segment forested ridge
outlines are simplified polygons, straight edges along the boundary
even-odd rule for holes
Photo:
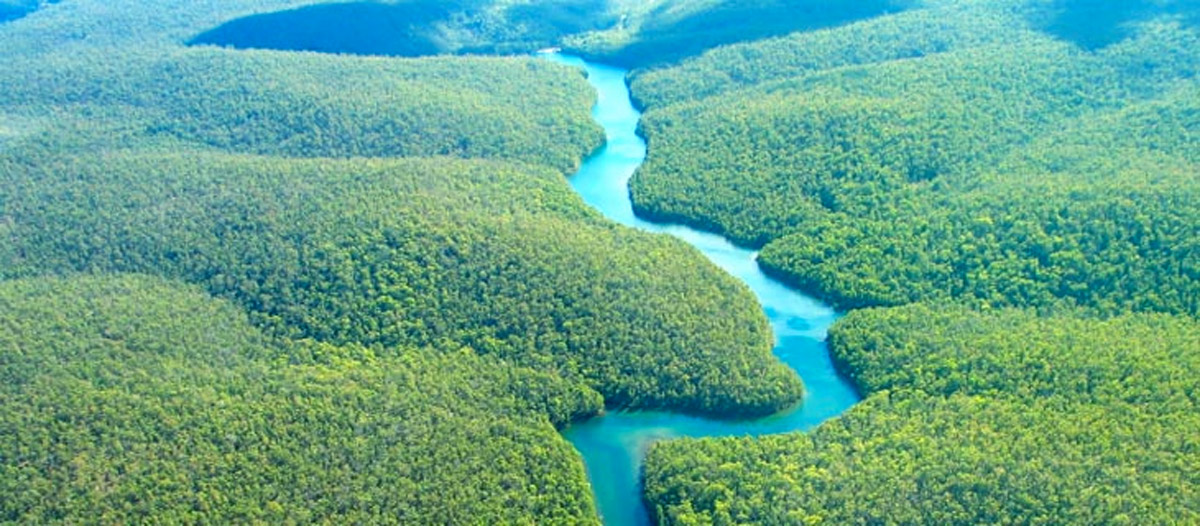
[[[604,0],[410,0],[382,2],[330,2],[253,15],[229,21],[193,37],[189,42],[193,44],[210,44],[243,48],[278,49],[395,56],[424,56],[451,53],[522,53],[553,45],[566,35],[609,27],[616,15]]]
[[[615,19],[610,26],[568,34],[561,40],[567,49],[604,62],[630,67],[651,67],[674,63],[723,45],[756,40],[802,31],[839,26],[887,13],[902,11],[916,3],[910,0],[658,0],[650,1],[616,0],[610,10]]]
[[[181,140],[225,151],[293,157],[422,157],[443,155],[472,158],[498,158],[533,161],[567,171],[573,169],[581,157],[599,145],[603,138],[580,107],[587,107],[592,97],[584,80],[547,63],[523,59],[428,58],[406,61],[371,58],[257,51],[236,52],[202,48],[173,50],[158,55],[135,50],[121,63],[102,55],[15,58],[11,74],[0,77],[0,99],[16,112],[56,119],[59,113],[86,114],[91,127],[120,127],[154,139]]]
[[[674,241],[635,234],[607,224],[583,208],[555,171],[530,166],[444,159],[393,161],[309,161],[213,154],[74,157],[59,155],[52,159],[17,160],[5,166],[7,234],[13,241],[0,250],[0,276],[124,272],[151,273],[201,284],[212,293],[243,304],[256,324],[278,335],[339,343],[428,345],[448,341],[588,382],[616,406],[689,408],[696,411],[769,413],[793,402],[801,390],[793,375],[766,352],[771,335],[746,292]]]
[[[579,462],[551,425],[600,410],[600,396],[551,374],[518,367],[459,348],[390,348],[380,353],[359,345],[336,346],[309,341],[281,342],[254,328],[240,309],[194,288],[147,277],[118,275],[0,282],[0,460],[0,521],[16,524],[71,523],[305,524],[318,523],[424,524],[433,523],[535,523],[534,519],[591,525],[597,522]]]
[[[50,48],[21,47],[1,50],[5,53],[40,54],[62,48],[93,49],[134,43],[177,46],[182,43],[207,44],[245,49],[276,49],[365,55],[420,56],[443,54],[524,54],[556,43],[567,35],[612,26],[618,7],[602,0],[396,0],[333,2],[314,0],[238,0],[234,3],[186,3],[155,0],[150,4],[133,0],[115,0],[106,3],[74,2],[44,10],[59,0],[0,0],[0,16],[27,17],[18,24],[7,24],[5,32],[36,43],[53,44]]]
[[[770,354],[771,331],[749,291],[678,240],[618,228],[587,208],[563,179],[604,137],[587,113],[594,96],[579,71],[527,57],[431,57],[411,59],[348,55],[353,49],[285,51],[185,45],[196,35],[231,20],[312,5],[294,0],[207,3],[71,0],[0,25],[0,364],[4,382],[0,403],[0,523],[125,523],[596,524],[598,520],[579,456],[555,430],[608,408],[657,408],[722,416],[767,414],[795,404],[804,392],[798,377]],[[519,52],[577,21],[595,21],[584,3],[479,2],[481,19],[502,25],[461,35],[462,47],[479,38],[506,52],[510,28]],[[522,17],[521,29],[503,25]]]
[[[611,0],[483,0],[321,3],[308,0],[80,0],[0,4],[0,523],[598,524],[580,457],[556,431],[608,408],[665,409],[725,417],[768,415],[802,399],[799,378],[770,355],[771,331],[748,290],[680,242],[618,228],[586,208],[562,180],[604,138],[587,114],[594,95],[577,71],[534,59],[425,55],[525,53],[549,45],[635,68],[630,79],[651,154],[630,187],[639,215],[701,226],[758,248],[763,269],[850,312],[829,333],[834,360],[865,396],[863,403],[805,435],[666,441],[652,447],[644,471],[646,499],[661,524],[1188,524],[1200,522],[1197,385],[1200,362],[1200,9],[1192,0],[871,0]]]
[[[755,439],[692,439],[657,444],[646,459],[646,498],[662,524],[1188,524],[1200,521],[1195,376],[1200,360],[1200,159],[1197,8],[1192,2],[993,1],[924,3],[920,7],[838,28],[719,48],[671,67],[635,71],[631,85],[646,113],[643,124],[651,155],[631,184],[640,214],[699,225],[761,248],[759,262],[766,271],[852,311],[832,327],[830,341],[835,363],[866,397],[861,404],[810,432]]]
[[[1197,496],[1197,369],[1200,365],[1200,327],[1193,318],[1142,313],[1103,320],[1011,310],[984,314],[961,308],[919,305],[851,312],[830,334],[836,359],[869,395],[864,402],[809,434],[791,434],[762,439],[714,439],[671,441],[654,446],[647,461],[647,494],[665,524],[1188,524],[1200,520]]]
[[[650,72],[633,80],[635,93],[651,106],[642,126],[651,144],[650,159],[631,184],[636,206],[645,215],[700,224],[762,249],[765,267],[843,307],[898,304],[947,296],[993,306],[1074,303],[1107,311],[1200,312],[1200,270],[1195,266],[1197,199],[1195,152],[1198,145],[1195,74],[1199,61],[1196,30],[1170,17],[1148,21],[1131,37],[1092,53],[1020,24],[1028,15],[1012,15],[996,43],[967,37],[965,28],[944,34],[929,22],[973,28],[1000,9],[986,2],[971,6],[921,9],[831,32],[807,33],[763,44],[757,60],[740,60],[760,45],[723,49],[679,68]],[[850,45],[876,30],[909,35],[898,49],[873,52],[873,37],[865,37],[867,54]],[[1146,118],[1171,114],[1163,126],[1146,126]],[[713,95],[675,102],[693,90]],[[795,50],[802,46],[809,57],[797,60]]]

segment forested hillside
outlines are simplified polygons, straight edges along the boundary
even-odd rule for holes
[[[618,7],[606,0],[381,0],[377,1],[245,0],[217,3],[121,0],[100,3],[87,0],[40,11],[32,19],[5,28],[5,32],[40,42],[82,50],[135,42],[176,45],[187,42],[242,48],[262,48],[354,54],[409,56],[475,53],[523,54],[557,43],[567,35],[612,27],[618,15]],[[0,12],[19,18],[58,0],[0,0]],[[0,52],[27,54],[55,50],[20,47]]]
[[[911,0],[656,0],[650,1],[616,0],[611,10],[617,18],[611,27],[567,35],[563,40],[568,48],[603,61],[630,67],[642,67],[669,64],[719,46],[783,35],[793,32],[837,26],[891,12],[901,11],[916,3]]]
[[[0,523],[373,524],[598,524],[580,457],[555,430],[609,408],[664,409],[719,417],[767,415],[796,404],[804,390],[796,375],[771,355],[772,333],[750,291],[678,240],[618,228],[587,208],[563,180],[604,138],[588,114],[594,95],[578,71],[525,56],[449,56],[524,53],[551,45],[637,69],[629,76],[650,152],[630,188],[639,215],[708,228],[757,248],[763,269],[850,312],[829,333],[835,363],[866,399],[807,435],[668,441],[652,447],[644,473],[646,499],[662,524],[1190,524],[1200,522],[1200,421],[1196,396],[1200,364],[1200,6],[1194,0],[484,0],[365,2],[294,0],[0,0]]]
[[[421,0],[397,2],[346,2],[322,3],[285,10],[248,16],[227,22],[195,37],[190,42],[194,44],[211,44],[244,48],[277,49],[396,56],[423,56],[450,53],[488,53],[527,52],[555,44],[566,35],[610,27],[614,14],[605,0],[498,0]]]
[[[8,524],[108,523],[266,524],[335,523],[405,524],[458,523],[597,523],[576,453],[556,435],[553,424],[600,410],[600,396],[551,374],[520,368],[452,346],[426,350],[392,347],[381,353],[358,345],[335,346],[307,341],[283,343],[262,334],[235,305],[210,298],[199,290],[147,277],[111,276],[0,282],[0,522]]]
[[[432,58],[404,61],[371,58],[253,51],[237,52],[207,48],[169,50],[158,55],[135,50],[121,63],[103,55],[20,58],[11,63],[17,69],[0,77],[0,103],[26,115],[85,114],[91,127],[117,127],[145,135],[147,140],[177,139],[227,151],[297,157],[419,157],[441,155],[461,157],[518,159],[548,165],[566,172],[574,168],[582,156],[600,144],[602,138],[584,111],[592,97],[584,80],[550,64],[523,59],[472,59]]]
[[[1195,76],[1200,64],[1200,36],[1173,14],[1145,21],[1131,37],[1092,53],[1038,30],[1025,21],[1037,13],[1006,10],[989,1],[970,5],[928,8],[827,32],[803,33],[781,40],[723,49],[678,68],[649,72],[634,79],[634,90],[649,109],[643,128],[651,143],[651,157],[632,185],[636,205],[643,214],[715,228],[751,245],[765,245],[761,260],[768,269],[844,307],[895,304],[949,296],[982,305],[1046,305],[1067,302],[1114,312],[1137,310],[1200,313],[1200,267],[1196,267],[1197,217],[1200,212],[1194,153],[1200,145]],[[1171,115],[1164,126],[1146,126],[1147,117]]]
[[[808,435],[794,434],[761,439],[718,439],[673,441],[656,445],[647,460],[647,494],[666,524],[1188,524],[1200,521],[1198,461],[1197,379],[1200,367],[1200,325],[1193,318],[1140,314],[1101,320],[1061,316],[1041,317],[1029,311],[1008,310],[985,314],[942,306],[915,305],[850,313],[831,335],[835,357],[870,396],[860,405]]]
[[[428,345],[448,341],[583,381],[603,393],[611,405],[685,408],[705,412],[769,413],[795,401],[801,390],[794,376],[769,356],[770,334],[746,292],[672,240],[645,236],[606,224],[583,207],[554,171],[532,166],[440,159],[413,161],[300,161],[207,154],[70,156],[46,152],[45,156],[2,159],[9,243],[0,249],[0,277],[52,274],[127,272],[151,273],[192,282],[243,305],[257,325],[277,334],[339,343]]]
[[[0,368],[4,378],[0,404],[0,522],[478,524],[597,523],[581,460],[555,430],[607,407],[654,408],[727,416],[767,414],[799,401],[803,389],[796,375],[770,355],[770,329],[748,290],[678,240],[633,232],[604,221],[571,192],[564,178],[603,138],[587,113],[594,96],[578,71],[531,58],[393,58],[185,45],[193,37],[231,20],[303,7],[313,2],[257,0],[219,2],[70,0],[0,25]],[[488,2],[484,15],[522,21],[521,36],[593,20],[586,3]]]
[[[188,40],[192,43],[237,47],[398,56],[423,56],[450,53],[520,53],[557,45],[608,63],[637,67],[671,63],[718,46],[788,34],[794,31],[838,26],[877,15],[905,10],[916,2],[912,0],[658,0],[650,1],[612,0],[430,0],[314,3],[307,6],[293,0],[299,6],[270,10],[271,3],[260,1],[261,11],[223,23]]]
[[[683,440],[658,444],[646,459],[646,496],[662,524],[1188,524],[1200,521],[1195,380],[1200,354],[1200,114],[1200,33],[1195,2],[1104,2],[990,0],[969,2],[929,1],[907,11],[837,28],[720,48],[672,67],[635,71],[631,85],[643,107],[651,157],[631,182],[635,205],[642,215],[715,229],[760,250],[763,269],[845,308],[892,306],[851,312],[830,333],[835,361],[866,397],[863,403],[810,433],[754,439]]]

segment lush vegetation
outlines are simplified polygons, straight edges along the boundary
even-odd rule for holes
[[[988,12],[988,16],[979,16],[979,2],[948,3],[935,13],[922,9],[865,20],[844,28],[824,31],[799,32],[780,38],[761,40],[748,44],[720,47],[671,67],[636,70],[631,79],[631,87],[636,98],[648,108],[655,109],[674,103],[700,99],[732,90],[850,66],[862,66],[916,58],[1007,41],[1014,37],[1014,17],[1000,12]]]
[[[803,390],[795,375],[770,355],[770,329],[748,290],[677,240],[638,233],[608,223],[583,205],[563,179],[603,137],[588,115],[593,95],[578,71],[529,58],[392,58],[184,45],[189,39],[230,20],[297,9],[312,3],[293,0],[184,1],[72,0],[0,26],[0,384],[0,522],[208,523],[594,524],[597,520],[579,459],[554,430],[608,407],[661,408],[704,414],[762,415],[796,403]],[[483,15],[519,21],[522,47],[592,16],[589,2],[489,4]]]
[[[600,396],[551,374],[516,367],[454,347],[432,350],[390,347],[385,355],[357,345],[335,346],[307,341],[281,342],[262,335],[238,308],[193,289],[146,277],[112,276],[0,282],[0,509],[0,522],[11,524],[103,523],[272,524],[357,523],[361,524],[596,523],[588,488],[573,449],[555,433],[554,425],[600,410]]]
[[[663,524],[1187,524],[1200,521],[1197,373],[1200,358],[1200,158],[1200,39],[1195,2],[1103,2],[991,0],[974,2],[927,2],[917,9],[836,28],[717,49],[674,67],[634,72],[633,89],[648,112],[643,122],[652,156],[633,181],[634,204],[644,215],[700,225],[762,248],[759,261],[766,270],[847,308],[894,306],[850,312],[830,332],[835,361],[866,397],[862,404],[806,435],[664,442],[651,451],[645,472],[647,498]]]
[[[985,314],[941,306],[917,305],[850,313],[831,335],[836,358],[870,396],[840,419],[829,422],[808,435],[794,434],[761,439],[684,440],[662,443],[651,450],[646,475],[647,493],[665,524],[1185,524],[1200,521],[1197,464],[1200,449],[1197,377],[1200,370],[1200,326],[1194,318],[1141,314],[1102,320],[1010,310]]]
[[[989,306],[1073,303],[1106,311],[1200,312],[1200,269],[1196,262],[1200,188],[1195,179],[1200,124],[1195,74],[1200,65],[1200,36],[1172,15],[1145,22],[1132,37],[1092,53],[1037,31],[1026,21],[1037,13],[981,3],[913,11],[849,27],[721,50],[678,68],[645,73],[634,81],[635,92],[650,108],[643,127],[651,143],[651,158],[632,183],[636,205],[643,214],[711,227],[751,245],[765,245],[761,260],[768,269],[846,308],[949,297]]]
[[[593,97],[584,79],[549,63],[529,60],[431,58],[411,61],[254,51],[236,52],[208,48],[170,50],[164,53],[133,52],[120,63],[103,54],[65,55],[13,58],[13,71],[0,77],[0,101],[16,112],[55,121],[61,114],[86,115],[90,127],[118,127],[145,137],[140,143],[172,139],[227,151],[293,157],[410,157],[443,156],[516,159],[552,166],[565,172],[574,168],[582,156],[600,144],[602,137],[584,110]]]
[[[198,284],[247,308],[256,324],[276,334],[340,343],[427,345],[449,341],[586,382],[604,394],[612,406],[670,407],[706,412],[769,413],[797,400],[800,390],[793,374],[769,356],[770,334],[750,295],[674,240],[642,235],[609,225],[587,211],[554,171],[531,166],[446,160],[374,161],[311,161],[212,154],[137,154],[73,157],[51,147],[52,156],[2,160],[8,242],[0,251],[0,277],[84,271],[153,273]]]
[[[592,96],[578,72],[529,58],[363,57],[522,52],[557,43],[617,63],[648,67],[631,76],[652,155],[632,185],[639,213],[709,227],[759,247],[764,268],[843,307],[898,306],[851,312],[830,333],[836,361],[868,398],[849,413],[804,436],[666,442],[653,448],[645,473],[647,498],[665,524],[1186,524],[1200,521],[1196,395],[1200,364],[1200,34],[1194,1],[926,0],[922,2],[493,0],[321,3],[304,0],[75,0],[60,4],[0,0],[0,115],[0,523],[597,523],[579,460],[554,430],[609,407],[666,408],[704,414],[759,415],[793,404],[803,391],[797,378],[769,355],[770,331],[747,290],[678,242],[616,228],[585,208],[561,179],[602,139],[586,113]]]
[[[608,27],[612,22],[607,2],[603,0],[553,0],[547,1],[421,0],[400,2],[355,2],[314,4],[281,11],[252,15],[227,22],[195,37],[191,43],[224,45],[242,48],[276,49],[397,56],[422,56],[448,53],[527,52],[551,45],[566,35]]]
[[[225,22],[190,39],[193,44],[212,44],[242,48],[275,49],[399,56],[421,56],[451,53],[526,53],[546,46],[563,45],[576,52],[610,63],[635,66],[662,64],[697,55],[716,46],[787,34],[794,31],[836,26],[909,7],[912,0],[756,0],[752,1],[658,0],[650,2],[623,0],[456,0],[450,1],[418,0],[414,1],[313,3],[270,12],[265,1],[263,11]]]
[[[1043,8],[1034,12],[1030,19],[1036,27],[1057,37],[1071,41],[1086,49],[1095,50],[1118,42],[1132,35],[1135,26],[1163,14],[1178,16],[1183,23],[1194,25],[1200,20],[1200,10],[1194,0],[1130,0],[1123,2],[1083,0],[1055,0],[1034,5]]]
[[[632,67],[643,67],[669,63],[700,54],[708,49],[732,43],[750,41],[801,31],[841,25],[858,20],[905,9],[913,2],[908,0],[672,0],[638,1],[613,1],[612,10],[618,18],[612,26],[604,29],[568,35],[563,40],[570,49],[606,62]]]
[[[258,325],[276,334],[342,343],[427,345],[447,341],[549,368],[601,390],[611,406],[672,407],[699,412],[767,413],[794,402],[802,391],[795,377],[769,355],[770,335],[749,293],[676,241],[653,238],[611,227],[586,210],[561,179],[600,138],[586,111],[592,97],[578,72],[530,59],[387,59],[237,50],[138,47],[113,61],[109,52],[7,57],[15,67],[0,77],[0,103],[25,120],[21,137],[5,156],[0,211],[6,236],[1,277],[78,272],[141,272],[190,281],[244,306]],[[441,157],[395,163],[360,159],[298,161],[290,157]],[[521,164],[454,161],[447,157],[519,159]]]

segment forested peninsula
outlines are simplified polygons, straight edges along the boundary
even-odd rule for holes
[[[827,336],[836,368],[864,397],[860,404],[806,433],[659,441],[646,456],[643,494],[653,519],[662,525],[797,524],[1200,524],[1200,79],[1200,7],[1192,0],[421,0],[324,3],[310,0],[0,0],[0,524],[601,524],[582,459],[559,432],[609,410],[663,410],[721,419],[763,418],[803,402],[806,386],[771,351],[774,335],[750,289],[679,240],[618,226],[585,205],[566,180],[606,138],[588,113],[596,98],[580,71],[529,55],[548,46],[631,70],[628,78],[650,153],[628,188],[640,217],[710,230],[756,250],[764,271],[847,312]]]

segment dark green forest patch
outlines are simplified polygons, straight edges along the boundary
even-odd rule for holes
[[[616,20],[616,15],[612,12],[609,0],[539,0],[526,3],[512,3],[501,12],[507,25],[511,26],[510,30],[521,36],[520,40],[541,44],[558,44],[563,37],[586,31],[599,30],[611,27]]]
[[[498,5],[484,1],[454,1],[419,0],[399,2],[359,2],[318,4],[283,11],[253,15],[233,20],[198,35],[188,42],[192,45],[208,44],[228,47],[349,54],[413,57],[452,53],[529,51],[554,43],[564,35],[605,27],[610,21],[605,0],[559,0]]]
[[[370,55],[406,56],[412,57],[438,54],[448,51],[437,39],[435,24],[446,20],[452,8],[443,1],[390,3],[356,2],[314,5],[280,12],[255,15],[234,20],[196,36],[189,44],[208,44],[241,48],[268,49]]]
[[[993,13],[988,16],[970,16],[975,9],[965,6],[939,9],[934,17],[929,10],[915,9],[888,16],[881,16],[855,23],[850,27],[825,31],[797,32],[784,37],[716,48],[669,68],[635,70],[631,76],[631,89],[636,99],[648,108],[663,107],[673,103],[702,99],[715,94],[834,68],[865,65],[930,56],[991,43],[1010,42],[1021,36],[1019,25],[1011,14]]]
[[[24,17],[40,8],[42,2],[39,0],[0,0],[0,23],[6,22]]]
[[[702,3],[685,0],[653,2],[648,12],[629,15],[623,20],[626,25],[636,25],[636,28],[621,28],[608,35],[601,33],[568,39],[572,47],[605,61],[631,67],[641,67],[671,63],[723,45],[767,38],[795,32],[838,26],[887,13],[905,10],[912,2],[908,0],[770,0],[709,2]]]
[[[1178,15],[1183,22],[1194,25],[1200,20],[1200,2],[1193,0],[1057,0],[1050,8],[1050,16],[1035,21],[1041,29],[1059,38],[1070,41],[1087,50],[1096,50],[1124,40],[1133,34],[1134,25],[1164,14]]]

